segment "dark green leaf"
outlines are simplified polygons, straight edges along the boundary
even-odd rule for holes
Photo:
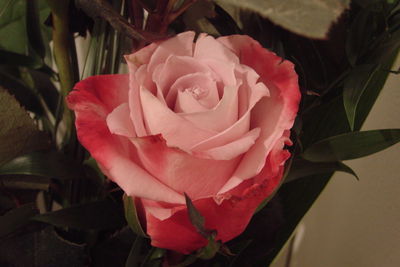
[[[10,1],[0,1],[0,11],[2,11],[0,18],[0,48],[17,53],[22,54],[27,54],[28,50],[28,35],[26,25],[26,4],[31,1],[19,0],[12,0],[10,4],[7,3]],[[49,14],[49,10],[44,0],[38,0],[39,2],[40,21],[43,22],[48,15]],[[46,27],[42,26],[42,30]]]
[[[273,22],[295,33],[312,38],[325,38],[329,30],[332,23],[336,21],[343,11],[348,8],[350,1],[348,0],[326,0],[308,1],[288,0],[284,1],[278,0],[249,0],[245,1],[237,0],[219,0],[222,2],[234,5],[244,9],[247,9],[257,13],[269,19]]]
[[[106,239],[96,240],[96,242],[91,250],[91,260],[92,258],[91,266],[101,267],[116,266],[121,267],[125,266],[126,261],[129,254],[137,236],[135,235],[129,227],[123,227],[122,229],[114,233]],[[150,240],[146,239],[143,239],[142,247],[147,249],[149,246]]]
[[[35,69],[40,67],[43,65],[41,61],[36,58],[27,56],[20,54],[0,49],[0,64],[3,64],[13,66],[22,66]]]
[[[29,0],[26,4],[26,21],[27,35],[29,43],[36,53],[42,58],[44,58],[46,54],[46,48],[42,37],[40,23],[40,17],[38,5],[38,0]]]
[[[372,14],[369,9],[362,9],[357,15],[354,19],[350,27],[346,41],[346,52],[348,60],[351,65],[355,65],[360,55],[361,55],[369,48],[368,46],[373,34],[373,32],[370,27],[365,26],[373,19]]]
[[[140,236],[137,236],[132,246],[125,264],[125,267],[137,267],[140,260],[140,252],[143,240],[144,239]]]
[[[301,159],[297,159],[293,161],[292,166],[288,175],[283,182],[290,182],[299,178],[306,177],[311,175],[331,173],[337,171],[345,172],[350,174],[354,176],[358,179],[357,175],[351,168],[344,164],[340,162],[312,162],[305,160]]]
[[[125,218],[128,223],[128,224],[133,231],[139,235],[144,237],[148,237],[148,236],[144,231],[139,220],[135,204],[134,202],[135,202],[134,198],[130,197],[125,194],[123,196]]]
[[[50,183],[50,179],[49,179],[42,177],[33,176],[19,175],[8,175],[6,176],[0,176],[0,183],[6,188],[12,189],[33,190],[42,190],[46,191],[49,190]]]
[[[34,152],[21,156],[17,157],[1,166],[0,169],[0,175],[8,175],[12,174],[40,176],[49,178],[60,179],[75,179],[81,177],[81,166],[74,161],[66,157],[64,154],[53,151],[48,151],[44,152],[42,151],[40,152]]]
[[[8,194],[0,193],[0,214],[3,214],[8,211],[16,207],[15,199],[13,199],[13,195]]]
[[[0,251],[1,267],[15,267],[19,266],[28,267],[48,267],[52,266],[63,267],[80,267],[87,266],[86,260],[87,262],[87,247],[84,245],[78,244],[65,240],[56,232],[52,226],[45,225],[37,223],[31,223],[19,231],[1,240],[0,241]]]
[[[37,150],[46,148],[48,145],[48,141],[44,133],[38,130],[34,122],[13,97],[0,87],[0,165],[22,154]]]
[[[400,129],[387,129],[383,130],[377,130],[356,132],[352,132],[331,137],[320,141],[310,146],[302,155],[303,158],[315,162],[326,162],[346,160],[353,159],[369,155],[375,153],[391,146],[400,141]]]
[[[42,107],[35,93],[17,77],[14,76],[10,73],[0,70],[0,86],[4,87],[10,94],[14,96],[19,103],[26,109],[35,113],[35,114],[42,115],[44,112]]]
[[[125,221],[122,212],[117,204],[109,200],[99,200],[101,201],[92,202],[70,207],[55,211],[34,216],[32,219],[38,221],[61,227],[65,227],[84,230],[97,230],[118,228],[124,225]]]
[[[2,237],[12,232],[28,223],[31,218],[38,213],[38,211],[33,203],[32,204],[28,204],[12,210],[0,217],[0,237]]]
[[[261,264],[255,264],[260,256],[265,255],[272,251],[275,248],[279,250],[281,249],[276,247],[276,239],[281,232],[290,222],[291,217],[286,217],[284,213],[285,207],[283,206],[279,197],[274,197],[261,211],[254,215],[243,233],[235,240],[228,242],[227,245],[237,256],[232,259],[231,267],[238,266],[269,266],[266,260],[260,260]]]
[[[344,82],[343,101],[349,123],[351,129],[353,130],[355,121],[356,113],[357,106],[363,93],[370,83],[372,78],[377,70],[377,67],[373,65],[361,65],[354,68],[350,73]]]
[[[389,74],[390,73],[386,71],[378,70],[373,75],[368,85],[365,89],[357,106],[355,122],[355,129],[360,129],[363,122],[365,120],[383,87]],[[394,56],[391,60],[387,62],[382,65],[381,69],[390,69],[396,57]]]
[[[221,35],[223,35],[242,34],[241,30],[238,26],[235,21],[231,16],[229,16],[231,15],[218,5],[215,5],[215,16],[208,18],[208,19]]]
[[[2,16],[0,18],[0,48],[17,53],[24,54],[27,52],[27,43],[25,23],[24,19],[25,13],[26,1],[20,0],[13,0],[11,4],[7,5],[7,1],[0,1],[0,10],[6,9],[2,12]]]
[[[292,164],[294,159],[293,155],[289,160],[286,161],[285,166],[285,171],[284,171],[282,180],[280,185],[275,188],[274,192],[273,192],[265,199],[260,203],[255,211],[255,213],[257,213],[264,208],[267,204],[273,197],[276,192],[279,188],[283,181],[285,181],[292,168]]]
[[[52,71],[46,67],[45,67],[38,70],[30,70],[29,72],[34,83],[34,88],[46,104],[49,109],[54,116],[56,113],[58,103],[59,99],[59,93],[57,89],[54,85],[51,80],[51,74],[44,73],[46,72],[46,70]]]
[[[188,211],[189,218],[192,224],[200,234],[207,238],[210,234],[208,232],[205,228],[205,220],[204,218],[196,208],[193,204],[191,200],[185,192],[185,198],[186,204]]]
[[[212,234],[209,238],[208,236],[208,242],[207,246],[204,247],[198,252],[197,257],[201,259],[208,260],[214,258],[214,257],[219,250],[221,246],[221,243],[216,241],[213,235]]]

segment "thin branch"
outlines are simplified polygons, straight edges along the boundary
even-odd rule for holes
[[[185,3],[177,10],[173,12],[168,15],[168,23],[171,23],[173,21],[182,14],[190,7],[196,2],[198,1],[196,0],[187,0],[189,1],[185,1]]]
[[[141,41],[148,41],[150,42],[155,40],[160,39],[160,36],[147,32],[137,28],[131,24],[115,10],[112,7],[107,1],[103,0],[77,0],[79,7],[83,9],[86,13],[93,18],[100,17],[110,23],[113,28],[125,35],[131,38]]]

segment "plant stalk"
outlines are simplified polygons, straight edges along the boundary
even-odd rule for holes
[[[61,94],[64,98],[72,89],[74,85],[79,79],[79,72],[75,63],[77,62],[76,57],[75,46],[72,34],[69,30],[69,15],[68,13],[70,0],[47,0],[51,10],[52,16],[53,29],[52,32],[54,48],[54,56],[58,69],[60,82]],[[59,122],[63,119],[66,126],[66,133],[63,141],[68,141],[68,139],[72,133],[73,115],[71,111],[64,106],[66,106],[64,101],[60,101],[59,111],[63,110],[62,115],[57,113],[55,132],[57,132]]]

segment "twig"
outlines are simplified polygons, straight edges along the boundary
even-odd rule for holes
[[[173,12],[168,15],[168,23],[171,23],[173,21],[183,13],[196,2],[198,1],[196,0],[187,0],[189,1],[185,1],[185,2],[178,10]]]
[[[160,38],[160,36],[142,30],[137,28],[131,24],[123,17],[116,11],[115,11],[109,3],[104,0],[77,0],[79,7],[83,9],[87,14],[93,18],[100,17],[110,23],[113,28],[125,35],[131,38],[141,41],[152,41],[156,40]]]

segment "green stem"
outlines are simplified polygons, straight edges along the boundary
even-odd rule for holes
[[[76,64],[76,57],[75,46],[72,34],[69,30],[69,18],[68,13],[70,0],[47,0],[51,10],[52,14],[53,31],[52,31],[54,47],[54,56],[59,72],[60,84],[62,96],[65,97],[72,89],[74,85],[78,80],[79,74]],[[68,109],[64,107],[62,117],[66,125],[66,138],[70,137],[72,128],[73,118],[72,112]],[[60,116],[58,116],[57,121],[61,120]],[[65,106],[63,100],[60,104]],[[58,131],[56,123],[55,131]]]

